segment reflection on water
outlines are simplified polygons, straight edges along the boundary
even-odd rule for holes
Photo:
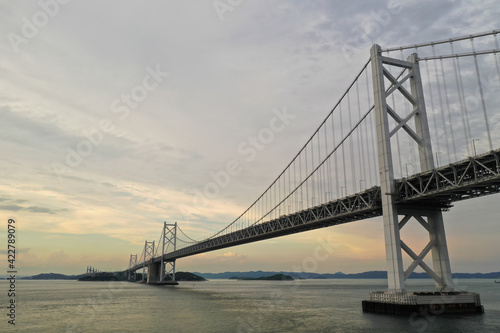
[[[480,315],[433,317],[397,317],[361,312],[361,301],[367,298],[370,292],[387,288],[385,280],[299,280],[287,282],[279,281],[251,281],[217,280],[193,283],[185,282],[176,287],[166,286],[159,287],[125,282],[29,281],[18,281],[16,332],[131,332],[135,331],[156,332],[384,332],[500,332],[500,285],[488,280],[455,280],[458,289],[479,292],[486,314]],[[432,290],[432,280],[409,280],[408,290]],[[7,324],[5,319],[0,325],[3,331]],[[1,302],[5,303],[5,293],[1,293]],[[6,290],[6,281],[1,281],[0,285]]]

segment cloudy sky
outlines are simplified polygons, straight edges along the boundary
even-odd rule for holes
[[[231,1],[227,0],[173,1],[0,1],[0,143],[3,153],[0,162],[0,214],[5,226],[10,217],[17,221],[18,269],[27,275],[44,272],[83,273],[88,264],[103,270],[121,270],[127,267],[130,253],[141,253],[145,239],[158,241],[163,221],[176,222],[194,239],[218,231],[245,210],[267,187],[310,136],[369,57],[372,42],[386,47],[411,44],[497,29],[500,6],[497,1],[289,1]],[[357,272],[386,269],[381,219],[373,219],[218,251],[178,260],[178,270],[213,272],[236,270],[289,270],[306,262],[320,243],[327,242],[334,249],[329,257],[307,270],[321,272]],[[459,272],[499,271],[498,196],[459,203],[445,217],[452,269]],[[290,120],[268,144],[249,158],[237,148],[269,124],[277,112],[290,114]],[[196,195],[212,180],[210,175],[226,169],[230,161],[236,161],[242,170],[204,206],[197,205]],[[2,253],[6,252],[6,230],[1,232]]]

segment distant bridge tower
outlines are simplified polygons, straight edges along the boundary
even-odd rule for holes
[[[175,279],[175,259],[171,260],[165,260],[165,255],[168,251],[172,252],[176,251],[177,229],[177,223],[171,224],[164,223],[162,234],[162,249],[161,258],[156,260],[151,260],[148,265],[148,272],[147,283],[150,284],[175,285],[179,284]]]
[[[388,276],[388,291],[398,293],[406,292],[405,281],[417,266],[421,266],[434,280],[436,284],[436,291],[453,291],[453,284],[447,247],[441,207],[416,206],[399,207],[395,205],[393,195],[396,191],[395,186],[390,138],[397,132],[403,130],[417,143],[418,147],[421,173],[434,169],[434,165],[430,134],[417,55],[413,54],[405,61],[382,56],[380,46],[374,45],[371,50],[371,59],[373,78],[376,119],[376,129],[378,145],[378,155],[382,200],[386,257]],[[418,255],[409,248],[400,238],[400,230],[412,217],[416,220],[428,231],[430,240],[427,245]],[[400,92],[405,99],[413,106],[413,110],[407,117],[401,116],[387,104],[387,98],[396,91]],[[408,74],[398,80],[383,65],[394,66],[408,70]],[[403,265],[401,248],[415,261],[405,270]],[[431,250],[434,269],[427,266],[423,260]],[[395,119],[396,125],[393,129],[389,127],[388,116]],[[403,83],[409,79],[411,92],[404,88]],[[385,86],[386,79],[390,82],[391,86],[388,90]],[[413,119],[415,130],[409,123]],[[404,215],[400,222],[397,215]]]
[[[149,276],[151,272],[148,268],[149,268],[149,264],[148,261],[153,258],[154,258],[155,252],[155,242],[153,241],[151,242],[145,241],[144,252],[144,257],[142,273],[142,280],[140,281],[145,282],[146,280],[146,276],[147,276],[149,280]],[[148,271],[147,275],[146,271]]]
[[[136,272],[134,269],[132,272],[131,268],[137,265],[137,254],[132,254],[131,253],[129,262],[128,279],[130,281],[136,281]]]
[[[162,249],[160,282],[165,281],[171,281],[175,282],[175,259],[171,261],[165,261],[163,257],[171,244],[173,248],[172,251],[176,251],[177,227],[177,221],[173,224],[168,224],[164,221],[163,236]]]

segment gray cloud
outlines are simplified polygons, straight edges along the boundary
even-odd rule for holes
[[[0,205],[0,210],[14,211],[15,212],[25,209],[24,207],[17,205]]]
[[[54,214],[57,212],[53,210],[48,208],[43,207],[31,206],[24,209],[26,210],[26,211],[34,213],[43,213]]]
[[[19,212],[24,211],[33,213],[37,213],[56,214],[57,212],[66,211],[64,210],[54,210],[49,208],[43,207],[33,206],[25,207],[27,206],[13,205],[0,205],[0,210],[3,210],[15,212]]]

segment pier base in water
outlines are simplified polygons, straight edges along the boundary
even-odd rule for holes
[[[414,292],[402,293],[380,292],[374,292],[370,294],[370,299],[362,301],[362,308],[364,312],[368,312],[410,316],[411,315],[439,315],[447,313],[483,313],[484,310],[481,304],[479,294],[471,292]]]
[[[176,285],[180,284],[176,281],[171,281],[172,280],[168,281],[160,281],[152,283],[149,284],[164,285]]]

